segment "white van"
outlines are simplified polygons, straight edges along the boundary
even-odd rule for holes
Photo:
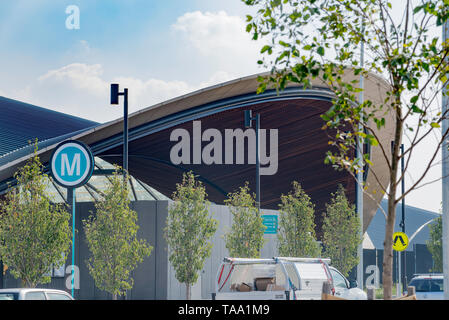
[[[321,299],[323,282],[328,282],[332,283],[332,278],[329,267],[330,259],[318,258],[306,258],[276,257],[269,259],[258,259],[232,258],[226,257],[223,261],[217,273],[215,292],[212,295],[212,299],[223,300],[290,300]]]

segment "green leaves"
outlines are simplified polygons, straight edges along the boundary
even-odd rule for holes
[[[260,53],[263,53],[267,51],[271,54],[272,51],[272,47],[268,45],[266,45],[261,49]]]
[[[321,46],[320,45],[317,49],[317,53],[321,56],[324,56],[325,52],[323,47]]]
[[[248,182],[246,182],[244,186],[239,188],[239,191],[229,194],[228,199],[224,201],[229,207],[233,218],[232,229],[224,235],[226,246],[231,257],[252,258],[256,258],[260,257],[260,251],[265,241],[263,237],[265,227],[256,207],[255,206],[255,195],[250,193]]]
[[[432,128],[440,128],[440,124],[435,122],[431,122],[430,125]]]
[[[295,181],[292,183],[293,189],[288,195],[282,195],[279,207],[279,220],[278,243],[278,251],[280,256],[299,257],[321,257],[321,248],[319,244],[316,240],[314,219],[315,217],[314,205],[311,201],[310,197],[306,194],[299,183]]]
[[[164,235],[167,241],[169,248],[169,259],[175,270],[176,279],[180,282],[185,284],[189,287],[197,281],[199,273],[203,268],[205,259],[210,256],[212,247],[210,240],[217,230],[218,225],[218,221],[209,216],[209,203],[206,199],[207,195],[204,187],[201,182],[196,180],[192,172],[183,174],[183,182],[178,184],[173,195],[174,202],[170,205],[167,220],[167,225],[164,231]],[[188,295],[186,298],[191,299]]]
[[[327,88],[333,95],[332,105],[321,116],[324,122],[322,127],[329,137],[329,148],[324,161],[337,170],[346,170],[351,174],[365,170],[363,164],[370,164],[369,155],[355,156],[358,138],[374,148],[382,143],[383,161],[391,164],[389,141],[379,141],[375,138],[385,136],[385,129],[397,128],[394,137],[395,143],[400,144],[404,138],[404,130],[418,134],[418,129],[426,126],[423,136],[439,128],[444,116],[436,110],[441,107],[436,102],[441,87],[446,87],[449,80],[449,43],[432,34],[431,27],[442,25],[449,17],[449,0],[426,0],[419,3],[395,1],[395,10],[402,8],[407,19],[395,22],[392,1],[354,0],[286,0],[274,5],[272,1],[256,1],[249,4],[261,9],[251,20],[261,37],[266,37],[271,46],[263,51],[265,65],[272,70],[270,77],[261,81],[258,92],[262,92],[271,84],[281,90],[293,82],[306,89],[313,85]],[[391,291],[391,258],[387,257],[384,273],[385,293]],[[389,165],[389,180],[382,189],[386,190],[386,185],[395,186],[399,185],[395,179],[397,166]],[[366,92],[361,89],[358,83],[361,76],[365,79]],[[362,43],[365,51],[363,67],[360,57]],[[385,251],[391,250],[391,244],[386,243]],[[389,215],[394,214],[394,207],[390,207]],[[397,191],[389,189],[391,194],[397,195]],[[360,102],[362,91],[364,101]],[[418,138],[417,144],[423,142]]]
[[[347,277],[351,270],[358,262],[357,253],[357,249],[362,240],[359,234],[360,222],[356,214],[354,205],[351,205],[346,197],[344,188],[339,184],[337,192],[333,194],[330,203],[326,205],[326,211],[323,215],[323,237],[322,241],[325,248],[324,256],[331,258],[331,264],[334,266]]]
[[[432,256],[434,262],[434,266],[433,266],[431,271],[437,273],[443,271],[443,261],[442,238],[442,216],[436,218],[434,223],[429,225],[429,233],[430,235],[429,240],[426,241],[426,244]]]
[[[109,292],[115,297],[126,294],[126,290],[132,289],[134,282],[130,274],[144,258],[150,255],[153,248],[147,244],[145,240],[137,238],[138,227],[137,222],[137,212],[130,209],[129,190],[123,180],[120,167],[116,166],[114,174],[110,179],[111,184],[103,192],[103,198],[95,202],[96,213],[83,221],[87,244],[91,255],[87,263],[89,271],[99,289]],[[130,179],[127,174],[126,179]]]
[[[2,212],[0,216],[0,257],[4,264],[8,266],[11,273],[14,277],[22,280],[22,285],[28,287],[35,287],[39,284],[49,283],[51,279],[47,272],[54,266],[58,266],[64,263],[69,251],[71,242],[70,215],[62,205],[51,203],[51,199],[46,190],[47,186],[50,182],[48,176],[43,173],[43,167],[37,155],[37,142],[36,140],[34,156],[21,168],[14,174],[17,181],[17,187],[9,189],[4,199],[1,203]]]

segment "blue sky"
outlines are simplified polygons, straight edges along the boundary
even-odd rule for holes
[[[0,0],[0,95],[100,122],[105,122],[121,117],[122,109],[109,106],[109,83],[117,82],[129,88],[130,98],[130,112],[215,84],[263,71],[256,63],[262,43],[252,41],[245,31],[245,17],[251,9],[238,0],[44,0]],[[441,184],[438,182],[423,188],[407,197],[407,204],[435,211],[439,211],[441,199]],[[77,5],[80,11],[80,30],[67,30],[65,23],[68,16],[65,12],[68,5]],[[429,178],[441,177],[440,166],[436,166]],[[400,17],[404,13],[398,11],[396,16]],[[408,175],[413,175],[413,168]],[[419,160],[414,163],[419,166]]]
[[[47,0],[13,0],[0,2],[0,42],[5,49],[0,51],[0,94],[101,122],[115,119],[118,115],[106,113],[100,107],[107,103],[102,95],[111,81],[122,80],[137,87],[134,92],[130,91],[135,103],[130,102],[132,111],[202,87],[260,71],[256,64],[259,44],[252,42],[244,30],[244,17],[250,11],[241,1],[195,0],[150,1],[146,0],[82,0],[55,1]],[[80,30],[68,30],[64,24],[68,16],[65,11],[68,5],[76,5],[80,11]],[[166,88],[152,94],[148,87],[157,83]]]

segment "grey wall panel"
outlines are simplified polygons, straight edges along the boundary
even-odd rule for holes
[[[211,299],[211,293],[215,291],[215,284],[217,272],[224,257],[229,257],[229,252],[225,245],[224,234],[230,231],[232,224],[232,215],[230,212],[228,207],[222,205],[210,204],[210,213],[213,218],[219,221],[218,229],[211,241],[213,245],[212,249],[211,256],[205,260],[204,266],[201,272],[201,278],[192,291],[198,292],[196,288],[200,286],[201,288],[201,294],[196,296],[192,295],[192,299]],[[170,263],[169,269],[168,288],[169,292],[168,299],[185,299],[185,286],[180,284],[176,279],[174,270]],[[266,234],[264,237],[266,242],[261,252],[261,257],[272,257],[277,255],[277,240],[275,234]],[[278,215],[277,211],[273,210],[263,210],[261,214],[271,214]]]
[[[167,299],[168,293],[167,289],[168,269],[168,251],[167,244],[166,240],[164,236],[164,230],[168,213],[168,201],[157,201],[156,232],[156,239],[155,248],[153,253],[156,259],[156,277],[155,284],[156,292],[155,299],[159,300],[163,300]]]
[[[146,239],[147,243],[153,247],[151,254],[142,261],[132,273],[132,277],[134,280],[134,285],[127,296],[127,299],[155,299],[156,295],[156,241],[157,227],[156,223],[157,209],[157,205],[155,201],[141,201],[133,203],[132,207],[138,214],[138,221],[139,227],[137,235],[138,239]]]
[[[93,278],[90,274],[87,266],[87,262],[90,257],[90,254],[83,227],[82,221],[87,219],[95,213],[95,207],[93,203],[76,203],[76,215],[78,219],[76,219],[76,230],[78,231],[76,234],[76,246],[75,251],[78,253],[75,257],[75,264],[79,267],[80,277],[80,286],[79,290],[75,290],[75,298],[78,299],[90,299],[88,300],[99,299],[103,296],[106,299],[106,293],[102,292],[96,288]],[[69,253],[68,259],[66,265],[71,265],[71,253]],[[98,290],[98,294],[96,294],[96,290]]]

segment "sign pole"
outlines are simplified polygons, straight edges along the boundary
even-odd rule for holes
[[[73,298],[74,296],[74,277],[75,269],[74,271],[75,261],[75,209],[76,203],[75,192],[75,188],[67,188],[67,196],[70,208],[71,208],[72,214],[72,260],[71,281],[71,294]]]
[[[260,137],[259,139],[260,131],[260,114],[256,114],[255,121],[256,119],[256,203],[258,211],[259,217],[260,215],[260,200],[261,202],[260,195]]]
[[[74,140],[68,140],[59,144],[54,151],[50,160],[51,175],[55,182],[61,186],[66,188],[67,192],[67,203],[72,212],[72,257],[71,280],[71,294],[74,298],[75,280],[75,237],[76,215],[76,188],[85,184],[91,177],[95,164],[93,155],[89,147],[84,143]]]

